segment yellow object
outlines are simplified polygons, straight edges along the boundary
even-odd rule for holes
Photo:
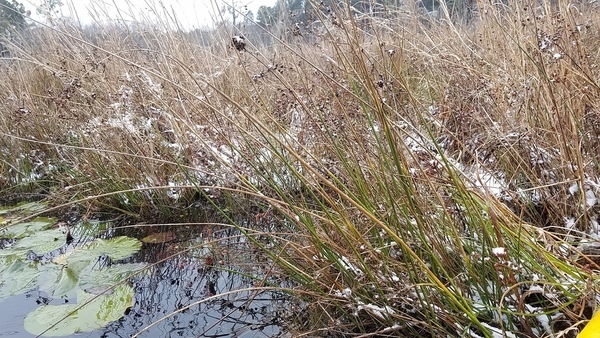
[[[577,338],[600,338],[600,311],[593,316],[593,317],[579,334]]]

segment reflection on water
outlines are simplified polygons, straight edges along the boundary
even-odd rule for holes
[[[169,316],[140,335],[142,337],[274,337],[282,335],[279,311],[285,309],[288,299],[281,292],[264,292],[259,294],[246,291],[215,298],[191,307],[174,315],[169,315],[175,311],[211,296],[234,290],[252,287],[254,283],[234,272],[218,270],[213,268],[204,270],[187,261],[181,264],[185,258],[177,258],[160,266],[152,276],[136,280],[134,284],[137,302],[128,315],[119,322],[112,324],[104,330],[102,337],[128,337],[133,333],[140,331],[150,323],[161,320],[164,316]]]
[[[146,275],[133,278],[131,283],[135,290],[136,303],[121,319],[97,331],[72,335],[72,337],[130,337],[139,332],[139,337],[288,337],[289,333],[284,330],[282,319],[287,316],[292,301],[289,295],[280,291],[256,288],[260,283],[261,273],[269,269],[267,259],[250,245],[247,240],[234,229],[210,229],[209,233],[197,233],[193,228],[175,229],[178,235],[171,242],[156,244],[145,243],[140,252],[124,262],[158,262]],[[34,290],[0,302],[0,337],[34,337],[23,329],[23,318],[35,308],[44,304],[63,304],[67,302],[75,303],[75,299],[50,299],[41,292]],[[149,231],[174,231],[173,227],[133,228],[112,230],[111,235],[126,235],[141,238],[148,235]],[[270,279],[269,282],[277,282],[277,286],[284,286],[282,281]],[[182,238],[197,238],[191,241],[182,241]],[[187,249],[187,253],[179,255],[175,253]]]
[[[107,337],[124,337],[121,332],[128,333],[140,331],[147,325],[165,316],[169,316],[158,324],[143,332],[139,337],[272,337],[283,336],[281,325],[282,311],[289,307],[290,298],[280,291],[259,292],[243,291],[232,293],[227,292],[255,287],[256,281],[242,275],[259,266],[247,266],[248,262],[258,262],[265,259],[257,259],[243,237],[235,237],[236,233],[230,230],[222,233],[222,237],[228,239],[215,243],[216,248],[207,251],[204,246],[199,246],[185,255],[177,256],[158,266],[151,276],[137,280],[135,284],[137,304],[128,316],[131,320],[112,325],[105,330]],[[147,247],[139,256],[146,256],[146,261],[156,261],[155,255],[160,256],[177,249],[170,249],[164,244]],[[204,299],[208,300],[170,316],[174,312]],[[220,297],[214,297],[221,294],[227,294]]]

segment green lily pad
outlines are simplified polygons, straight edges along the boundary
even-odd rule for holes
[[[141,270],[148,265],[145,263],[130,263],[128,264],[115,264],[99,270],[96,269],[88,270],[80,276],[79,287],[87,292],[93,293],[97,293],[114,285],[129,276]]]
[[[79,282],[79,277],[76,272],[71,269],[67,267],[60,270],[60,273],[57,279],[57,282],[54,288],[53,295],[54,297],[58,297],[62,296],[66,294],[77,287]]]
[[[37,264],[32,262],[28,262],[12,257],[7,258],[0,258],[0,300],[5,299],[11,296],[23,293],[36,287],[37,283],[37,279],[40,273]]]
[[[37,217],[33,221],[20,223],[8,226],[0,231],[0,236],[4,238],[17,238],[15,239],[23,238],[36,233],[42,230],[49,229],[52,225],[56,223],[56,219],[52,218],[42,217]]]
[[[117,237],[107,240],[97,239],[90,243],[77,248],[53,259],[52,264],[46,265],[52,283],[45,282],[40,284],[40,288],[56,297],[64,295],[78,287],[96,292],[106,289],[136,270],[143,268],[146,264],[114,264],[109,267],[100,268],[101,266],[98,262],[99,257],[105,255],[114,260],[125,259],[141,249],[141,243],[137,239],[126,237]]]
[[[53,259],[52,264],[47,264],[49,274],[53,283],[44,282],[40,288],[56,297],[64,295],[77,288],[82,288],[95,292],[103,290],[115,284],[134,271],[143,268],[146,264],[116,264],[100,269],[98,258],[105,255],[114,260],[124,259],[132,255],[141,248],[141,242],[134,238],[126,237],[116,237],[109,240],[97,239],[90,243],[77,248]]]
[[[134,238],[123,236],[107,239],[97,239],[89,244],[75,250],[71,256],[67,259],[68,263],[72,260],[81,260],[84,256],[91,257],[91,259],[96,259],[100,256],[106,255],[113,260],[119,260],[127,258],[139,251],[142,245],[140,241]]]
[[[103,327],[109,323],[117,320],[122,317],[126,309],[134,305],[134,289],[127,285],[120,285],[114,289],[113,293],[96,297],[83,291],[78,291],[78,304],[66,305],[48,305],[42,306],[31,312],[25,319],[24,326],[27,331],[37,336],[53,337],[60,336],[65,336],[80,332],[90,332]]]
[[[37,222],[31,222],[22,226],[15,234],[26,234],[33,230],[38,230],[27,237],[18,240],[9,247],[0,250],[0,299],[24,292],[35,287],[56,297],[67,295],[73,296],[83,276],[83,287],[96,292],[101,291],[113,285],[134,271],[143,268],[145,264],[130,264],[123,266],[114,263],[111,267],[99,269],[103,266],[97,262],[100,256],[106,256],[114,260],[124,259],[132,255],[140,249],[142,244],[137,239],[126,237],[118,237],[106,240],[97,239],[85,245],[81,246],[53,259],[51,263],[41,264],[27,261],[27,252],[32,251],[39,255],[56,250],[65,244],[67,236],[59,229],[40,230],[50,225],[49,223]]]
[[[87,252],[84,245],[84,247],[78,247],[71,251],[59,256],[52,260],[53,263],[70,269],[77,275],[83,272],[90,264],[98,259],[98,256],[94,253]]]
[[[64,283],[66,283],[65,277],[62,275],[64,267],[56,264],[40,264],[39,267],[40,273],[38,277],[37,284],[37,288],[41,291],[54,296],[56,289],[60,288],[64,289]],[[75,293],[69,295],[69,297],[76,297]],[[64,291],[63,295],[67,293]]]
[[[12,246],[3,250],[4,251],[9,252],[14,251],[15,253],[32,251],[37,254],[40,255],[53,251],[63,246],[66,242],[66,236],[62,229],[52,229],[41,231],[39,231],[32,235],[19,240]]]

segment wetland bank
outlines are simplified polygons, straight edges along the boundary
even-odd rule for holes
[[[8,210],[2,224],[2,309],[31,299],[18,318],[25,320],[51,306],[61,306],[63,320],[45,324],[37,317],[22,328],[59,330],[73,323],[92,336],[218,336],[236,336],[575,337],[598,307],[598,228],[600,92],[598,6],[594,3],[535,0],[493,4],[482,1],[439,1],[439,17],[427,16],[415,1],[396,6],[357,7],[355,3],[303,2],[304,22],[297,22],[280,0],[279,17],[269,25],[249,22],[235,29],[225,23],[208,32],[182,32],[167,12],[157,24],[108,22],[93,29],[61,23],[51,27],[39,25],[8,44],[12,58],[0,60],[5,81],[0,84],[0,189],[3,198],[24,201],[41,195],[45,210]],[[76,319],[93,317],[98,304],[107,320],[91,331]],[[28,270],[31,285],[22,283],[15,272]],[[244,35],[245,47],[232,46],[232,36]],[[86,303],[79,318],[71,314],[83,299]],[[58,218],[44,226],[36,215]]]

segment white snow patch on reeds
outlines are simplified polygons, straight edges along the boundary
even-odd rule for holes
[[[366,304],[359,302],[356,310],[355,315],[358,316],[359,312],[364,311],[382,321],[387,319],[390,315],[394,315],[395,313],[394,309],[388,306],[381,307],[373,304]]]

